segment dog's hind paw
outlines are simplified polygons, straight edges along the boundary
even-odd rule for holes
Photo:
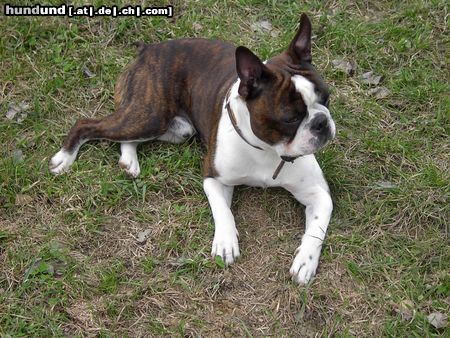
[[[49,163],[49,169],[52,173],[57,175],[62,173],[68,170],[75,160],[77,154],[76,152],[70,153],[67,151],[63,149],[62,149],[52,157]]]
[[[140,168],[136,150],[138,143],[136,142],[122,142],[121,145],[121,156],[119,162],[119,166],[124,169],[129,176],[133,178],[137,178],[140,173]]]
[[[127,174],[133,178],[137,178],[139,176],[140,172],[140,168],[139,163],[136,156],[136,158],[134,158],[126,156],[122,156],[119,161],[119,166],[124,169],[124,170]]]
[[[320,254],[320,250],[300,246],[296,251],[297,253],[292,265],[290,269],[290,273],[294,281],[301,285],[307,284],[315,274],[318,265]]]

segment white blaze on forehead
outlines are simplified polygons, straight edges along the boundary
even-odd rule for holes
[[[327,108],[318,102],[319,98],[314,89],[315,88],[313,83],[303,76],[299,75],[295,75],[290,78],[296,89],[296,91],[300,93],[307,108],[308,113],[300,124],[294,137],[291,141],[287,142],[284,141],[277,144],[275,147],[277,154],[281,156],[293,156],[293,157],[310,154],[314,153],[318,148],[316,143],[317,135],[314,135],[311,131],[309,122],[317,115],[324,115],[327,117],[331,134],[334,138],[335,130],[334,123]]]
[[[300,75],[295,75],[291,77],[292,82],[293,82],[296,89],[302,96],[304,102],[306,106],[310,106],[317,102],[317,96],[314,90],[314,84],[306,78]]]

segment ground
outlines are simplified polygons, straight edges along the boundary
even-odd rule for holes
[[[437,328],[426,319],[433,311],[448,316],[450,304],[448,202],[449,190],[448,3],[444,1],[314,1],[308,2],[235,0],[226,2],[206,1],[174,1],[174,18],[3,17],[0,21],[0,266],[0,335],[21,336],[77,335],[90,336],[153,336],[168,335],[201,336],[445,336],[449,327]],[[283,190],[237,189],[233,207],[240,234],[241,259],[229,269],[209,257],[213,234],[212,217],[202,190],[201,165],[202,148],[196,139],[180,146],[152,143],[140,147],[141,177],[134,180],[127,177],[118,166],[119,145],[97,141],[83,145],[77,161],[67,174],[55,177],[48,172],[48,159],[57,152],[68,129],[78,118],[109,115],[113,110],[113,88],[118,75],[135,54],[134,41],[156,42],[179,37],[219,38],[248,47],[264,59],[283,50],[292,38],[301,12],[307,12],[313,24],[313,61],[332,89],[330,108],[337,126],[337,139],[316,155],[330,184],[335,206],[317,277],[307,287],[293,284],[288,271],[304,227],[303,208]],[[365,84],[362,74],[371,71],[382,79],[370,78],[373,84]],[[147,230],[147,242],[137,240]]]

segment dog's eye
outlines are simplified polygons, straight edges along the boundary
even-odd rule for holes
[[[298,123],[301,119],[302,118],[298,115],[296,116],[295,116],[291,118],[284,120],[283,122],[287,124],[291,124]]]

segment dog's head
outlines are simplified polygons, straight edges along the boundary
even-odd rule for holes
[[[298,31],[286,51],[270,59],[265,64],[246,47],[237,47],[236,52],[236,62],[237,72],[240,80],[239,89],[239,94],[246,104],[250,114],[250,122],[253,133],[260,139],[274,148],[280,157],[290,162],[300,156],[314,153],[335,136],[335,125],[328,110],[329,92],[327,87],[316,70],[311,63],[311,23],[306,15],[302,14]]]

